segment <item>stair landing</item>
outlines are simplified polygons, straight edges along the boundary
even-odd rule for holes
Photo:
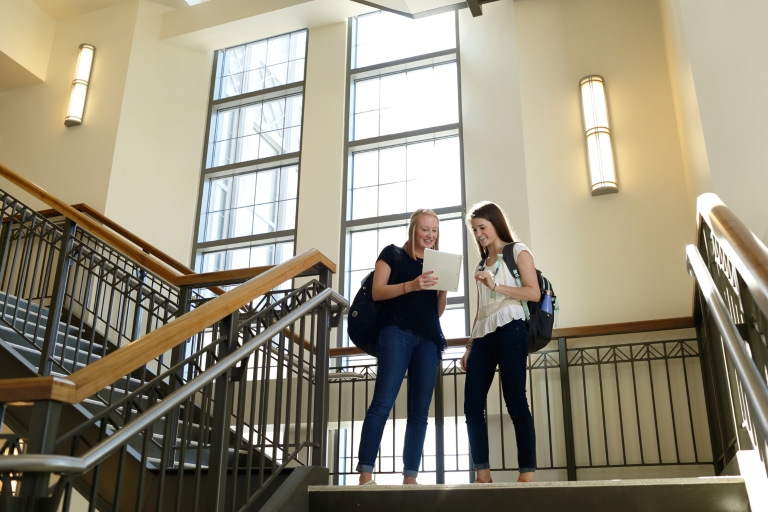
[[[439,485],[365,486],[309,486],[309,511],[315,512],[359,510],[367,512],[414,511],[466,512],[470,510],[513,510],[517,512],[592,512],[596,511],[641,512],[655,511],[738,512],[749,512],[750,508],[743,479],[738,477],[704,477],[700,478],[518,483]]]

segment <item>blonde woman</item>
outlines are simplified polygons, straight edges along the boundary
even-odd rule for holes
[[[460,365],[466,371],[464,407],[471,454],[478,483],[491,483],[487,429],[484,414],[486,399],[498,365],[504,399],[514,426],[518,452],[519,482],[531,482],[536,468],[535,433],[526,393],[526,368],[528,352],[528,337],[525,321],[525,314],[521,301],[538,301],[541,297],[532,254],[526,246],[518,242],[513,247],[513,254],[522,280],[519,286],[504,262],[502,253],[505,246],[515,241],[502,210],[495,203],[483,202],[473,206],[467,214],[466,221],[473,234],[483,260],[474,275],[478,290],[478,312],[475,318],[470,339]]]
[[[375,301],[386,301],[381,318],[381,329],[377,347],[378,369],[373,397],[365,417],[359,446],[357,470],[360,474],[359,484],[373,483],[372,474],[385,425],[407,371],[408,376],[407,399],[407,421],[403,452],[403,484],[416,484],[427,426],[427,418],[438,367],[446,342],[438,320],[446,308],[447,292],[432,290],[438,279],[422,269],[424,250],[428,248],[438,250],[439,221],[434,211],[423,209],[414,212],[410,220],[408,240],[402,248],[392,245],[383,249],[375,265],[372,296]],[[397,264],[396,280],[390,283],[390,275]]]

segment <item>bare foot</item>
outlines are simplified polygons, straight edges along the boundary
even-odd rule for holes
[[[404,476],[403,483],[405,485],[417,485],[417,479],[416,477],[408,476]]]
[[[524,473],[520,473],[518,480],[518,482],[522,482],[526,483],[533,482],[533,480],[534,472],[526,472]]]
[[[361,472],[359,478],[359,485],[363,485],[368,482],[372,480],[372,473],[368,472]]]

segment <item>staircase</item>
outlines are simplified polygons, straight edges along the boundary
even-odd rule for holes
[[[70,207],[3,167],[2,175],[55,208],[52,212],[37,212],[0,190],[3,224],[0,233],[0,356],[3,372],[0,388],[0,420],[14,432],[0,436],[0,464],[14,459],[14,469],[3,474],[0,510],[53,510],[70,507],[73,492],[78,492],[97,510],[255,510],[306,499],[306,486],[329,481],[323,464],[324,398],[328,333],[346,302],[327,287],[335,265],[316,251],[309,251],[280,266],[198,275],[162,254],[147,258],[153,248],[136,237],[117,237],[125,231],[86,207],[90,217]],[[320,277],[294,289],[284,290],[280,284],[298,277]],[[61,475],[49,489],[48,473]],[[242,285],[226,294],[221,286]]]
[[[338,440],[328,442],[329,423],[334,420],[330,408],[330,379],[365,376],[343,367],[329,375],[329,336],[348,303],[328,286],[336,266],[318,251],[310,250],[278,266],[197,275],[132,235],[128,239],[107,219],[84,215],[0,165],[0,174],[54,207],[55,212],[43,216],[0,189],[3,222],[0,239],[0,419],[13,433],[0,435],[0,511],[70,511],[74,491],[83,496],[94,511],[251,510],[463,510],[480,507],[524,510],[650,510],[745,511],[762,509],[756,491],[766,480],[768,405],[766,331],[768,327],[768,251],[718,202],[707,196],[700,203],[699,247],[688,247],[689,271],[696,278],[695,341],[699,351],[712,452],[715,477],[643,480],[575,481],[579,467],[573,457],[574,432],[566,433],[568,481],[522,484],[329,487],[329,474],[338,479]],[[562,372],[564,396],[570,397],[566,379],[570,353],[561,331],[559,351],[541,357],[542,368]],[[755,449],[761,456],[758,475],[733,476],[738,454]],[[301,286],[282,290],[282,284],[298,277],[314,278]],[[572,429],[570,408],[564,426]]]

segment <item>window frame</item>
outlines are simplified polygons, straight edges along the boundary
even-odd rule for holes
[[[301,157],[304,140],[304,117],[306,106],[305,90],[309,39],[309,29],[301,29],[307,33],[304,62],[303,80],[223,98],[217,98],[220,89],[225,52],[230,48],[215,50],[210,81],[208,108],[205,129],[205,136],[195,214],[195,219],[190,260],[190,268],[200,271],[204,253],[247,247],[254,247],[292,241],[295,255],[296,247],[296,230],[300,207]],[[222,177],[233,177],[250,172],[290,166],[297,165],[297,180],[296,207],[294,227],[290,229],[245,236],[226,238],[205,242],[201,232],[202,208],[207,204],[211,181]],[[208,166],[212,162],[217,112],[295,95],[302,95],[301,114],[301,135],[298,151],[213,167]],[[300,29],[254,41],[234,45],[233,48],[302,31]]]
[[[350,188],[350,173],[354,153],[370,149],[382,149],[398,145],[457,136],[459,140],[460,190],[461,201],[459,205],[434,210],[441,220],[457,218],[463,219],[466,211],[466,196],[463,135],[463,121],[461,95],[461,70],[458,8],[454,13],[456,43],[454,48],[353,69],[357,17],[349,18],[347,30],[347,56],[345,86],[345,107],[344,156],[342,190],[342,211],[340,245],[340,257],[337,288],[342,295],[347,291],[347,272],[350,265],[348,248],[351,231],[388,227],[408,222],[411,212],[353,220],[349,220]],[[362,139],[354,140],[354,81],[443,64],[455,61],[457,73],[458,122],[450,124]],[[465,332],[470,333],[470,310],[467,243],[467,230],[462,228],[462,243],[464,259],[464,296],[448,298],[447,309],[455,309],[459,306],[464,308]],[[344,329],[337,329],[336,346],[342,348],[345,338]],[[332,366],[348,364],[349,356],[340,356]],[[345,316],[341,325],[347,325]]]

